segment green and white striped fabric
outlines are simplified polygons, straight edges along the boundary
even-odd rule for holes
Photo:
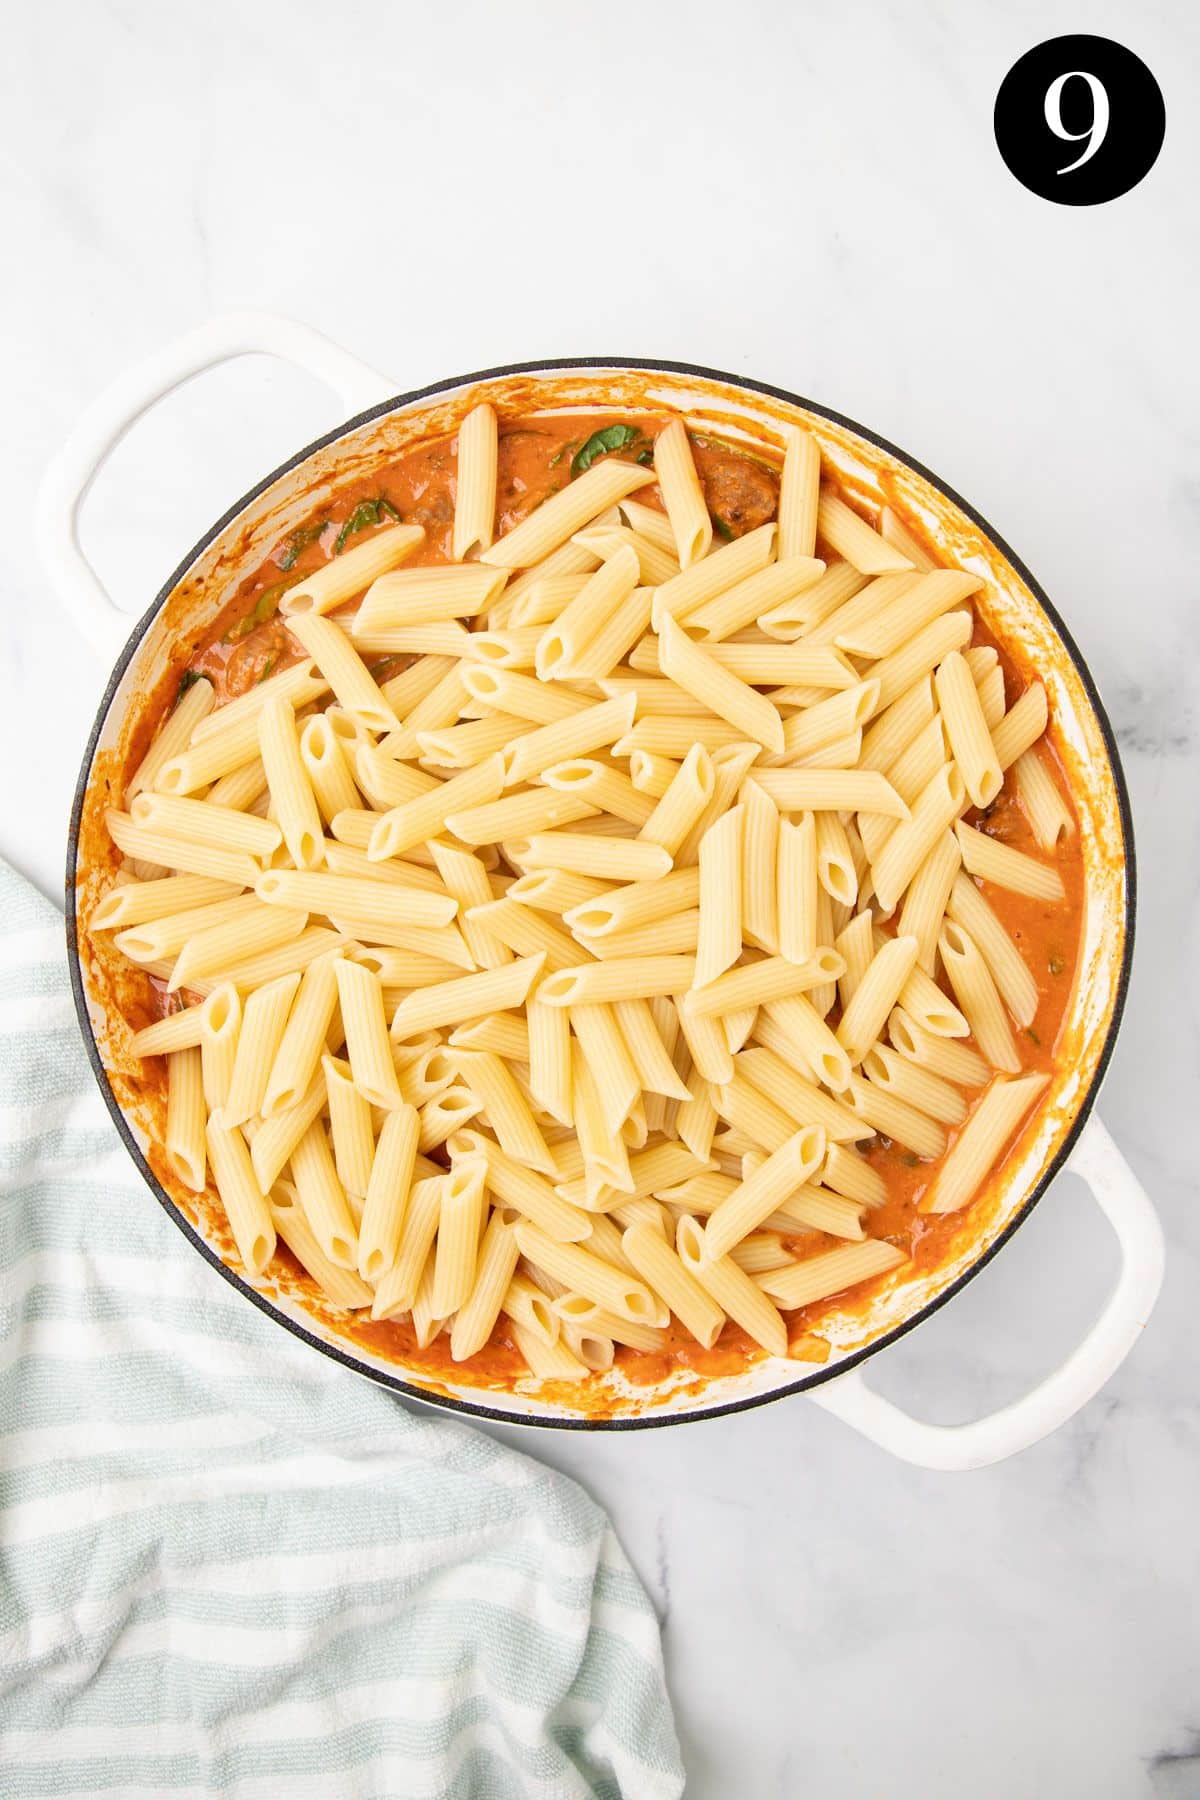
[[[573,1800],[580,1796],[670,1800],[684,1787],[653,1612],[603,1513],[574,1484],[453,1421],[421,1414],[330,1363],[261,1316],[186,1246],[129,1166],[86,1065],[71,1002],[59,914],[0,864],[0,1791],[6,1796],[253,1796],[257,1800],[392,1796],[402,1800]]]

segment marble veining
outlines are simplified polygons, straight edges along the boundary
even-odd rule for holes
[[[1101,1397],[1051,1439],[1012,1463],[969,1477],[938,1477],[895,1464],[802,1399],[700,1426],[607,1438],[497,1433],[577,1477],[607,1506],[659,1609],[692,1800],[887,1800],[1176,1799],[1200,1794],[1196,1298],[1200,1285],[1194,1118],[1200,1093],[1200,751],[1198,370],[1191,313],[1200,265],[1190,174],[1197,164],[1197,29],[1183,0],[1139,8],[1098,0],[1085,25],[1136,47],[1167,93],[1167,147],[1143,187],[1108,208],[1056,209],[1016,187],[993,149],[994,89],[1017,54],[1076,17],[982,0],[967,6],[782,8],[768,0],[547,8],[531,0],[337,14],[308,0],[186,10],[139,0],[100,0],[65,15],[70,54],[49,57],[38,12],[13,12],[0,68],[0,198],[6,244],[26,247],[0,287],[5,387],[0,548],[0,755],[8,772],[0,851],[57,896],[77,763],[106,673],[75,634],[38,568],[28,528],[38,471],[93,393],[130,362],[225,306],[295,311],[407,385],[523,357],[619,351],[707,363],[789,386],[876,427],[968,495],[1038,574],[1091,663],[1122,743],[1143,876],[1135,979],[1101,1111],[1162,1211],[1171,1250],[1164,1297],[1142,1343]],[[136,614],[200,531],[263,472],[336,421],[336,403],[306,377],[252,359],[195,384],[131,433],[87,504],[87,542],[115,594]],[[871,1381],[924,1417],[962,1420],[1013,1397],[1069,1352],[1116,1267],[1110,1237],[1066,1179],[968,1292],[871,1369]]]

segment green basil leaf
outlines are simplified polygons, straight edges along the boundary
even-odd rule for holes
[[[249,635],[256,627],[265,623],[277,612],[282,595],[303,578],[299,575],[293,575],[265,588],[258,597],[251,612],[234,624],[224,636],[223,641],[230,643],[239,641]]]
[[[589,469],[595,461],[607,453],[625,448],[641,436],[639,429],[628,424],[620,423],[602,428],[591,435],[576,453],[571,462],[571,473],[573,478]]]
[[[732,541],[735,534],[727,522],[719,515],[714,512],[710,516],[716,535],[724,541]]]
[[[202,672],[187,668],[181,676],[176,697],[176,704],[191,687],[202,678]]]
[[[296,528],[285,541],[284,549],[277,559],[278,566],[285,571],[291,569],[304,549],[319,538],[330,521],[322,518]]]

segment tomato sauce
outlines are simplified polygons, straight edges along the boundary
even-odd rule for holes
[[[456,488],[457,440],[452,438],[425,443],[349,489],[280,540],[215,619],[209,634],[181,660],[146,716],[146,734],[134,748],[134,762],[190,671],[210,677],[222,704],[303,656],[277,608],[287,586],[396,520],[423,525],[426,536],[405,567],[449,562]],[[1066,888],[1066,903],[1050,905],[982,884],[982,890],[1012,936],[1037,983],[1040,1003],[1029,1029],[1013,1028],[1025,1070],[1052,1071],[1076,976],[1083,905],[1083,869],[1077,828],[1053,858]],[[419,1350],[410,1321],[375,1322],[334,1312],[281,1243],[279,1266],[344,1339],[417,1372],[432,1386],[462,1382],[509,1390],[525,1369],[503,1317],[484,1350],[466,1364],[452,1363],[446,1336]],[[501,420],[498,457],[497,536],[508,531],[573,478],[573,458],[596,430],[613,424],[613,414],[570,414]],[[865,1149],[865,1160],[887,1180],[888,1200],[863,1220],[869,1234],[893,1242],[925,1270],[936,1265],[963,1231],[965,1214],[921,1215],[918,1204],[940,1166],[878,1136]],[[719,543],[756,528],[776,516],[779,489],[779,463],[763,450],[746,451],[707,435],[693,434],[691,446]],[[663,1353],[649,1354],[618,1346],[615,1363],[634,1386],[652,1385],[670,1371],[694,1374],[697,1383],[745,1370],[764,1353],[731,1321],[712,1350],[703,1350],[673,1319]],[[1010,778],[986,815],[968,814],[968,821],[1019,850],[1041,855]],[[840,1302],[822,1301],[789,1315],[791,1354],[795,1360],[821,1362],[830,1348],[820,1335],[821,1315]],[[663,414],[633,411],[619,415],[630,434],[617,453],[628,460],[652,461],[654,437],[671,421]],[[976,619],[972,642],[998,649],[1009,706],[1031,678]],[[156,1015],[161,1003],[138,975],[139,993],[127,1015],[134,1026]],[[815,1232],[788,1242],[793,1254],[807,1258],[841,1242]],[[1044,738],[1037,750],[1070,803],[1070,791],[1051,744]],[[585,1384],[560,1384],[572,1410],[586,1409]],[[402,670],[409,657],[376,658],[376,673],[383,679]],[[637,494],[639,503],[662,508],[658,485],[649,485]],[[178,1200],[182,1197],[155,1155],[156,1171]],[[871,509],[852,491],[844,497],[867,517]],[[205,1209],[209,1235],[219,1204]],[[818,541],[817,555],[835,554]]]

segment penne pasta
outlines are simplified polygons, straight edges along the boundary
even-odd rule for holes
[[[977,1103],[933,1183],[920,1203],[923,1212],[940,1213],[959,1210],[976,1192],[989,1170],[993,1167],[1032,1104],[1045,1087],[1047,1078],[1039,1073],[1010,1081],[998,1075]]]
[[[418,525],[395,524],[374,534],[363,544],[344,552],[288,589],[281,599],[281,610],[290,617],[329,613],[368,587],[381,575],[407,558],[424,540],[424,529]]]
[[[457,484],[452,545],[452,554],[456,562],[461,562],[474,550],[486,550],[493,541],[496,504],[498,447],[498,424],[494,408],[484,402],[472,409],[459,428],[457,443]]]

